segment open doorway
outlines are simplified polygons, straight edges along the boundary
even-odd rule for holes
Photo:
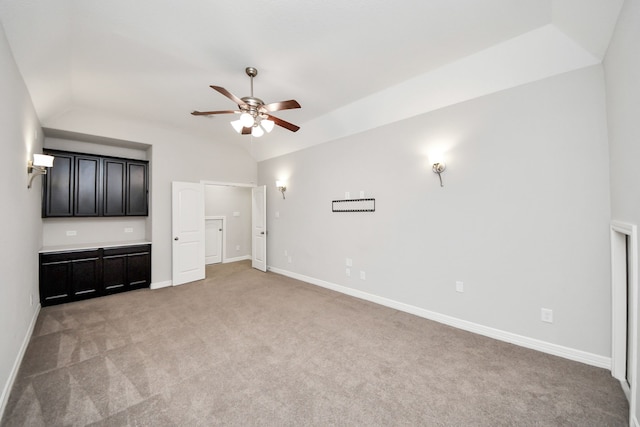
[[[219,263],[225,263],[251,259],[252,255],[251,236],[252,203],[251,192],[253,186],[237,184],[205,183],[205,219],[207,231],[205,236],[206,258],[206,264]]]

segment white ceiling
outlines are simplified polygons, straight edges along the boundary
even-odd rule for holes
[[[55,127],[59,116],[92,111],[175,128],[185,135],[228,144],[252,137],[236,135],[229,124],[231,116],[195,117],[188,114],[193,110],[233,109],[236,105],[207,86],[215,83],[240,97],[250,95],[249,79],[243,69],[253,65],[260,71],[254,82],[254,94],[268,103],[294,98],[303,108],[275,114],[302,127],[295,135],[280,127],[253,144],[252,154],[259,160],[318,143],[539,78],[600,62],[606,51],[623,0],[274,0],[0,0],[0,19],[43,126]]]

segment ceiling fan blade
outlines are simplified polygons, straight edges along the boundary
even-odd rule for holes
[[[279,118],[271,115],[269,114],[265,114],[268,118],[268,119],[273,121],[275,124],[285,128],[293,132],[299,131],[300,127],[298,126],[293,124]]]
[[[239,106],[243,105],[247,105],[246,104],[243,100],[236,96],[231,93],[222,87],[217,86],[213,85],[210,85],[210,87],[225,96],[233,101]]]
[[[243,127],[241,133],[241,134],[245,135],[253,133],[252,132],[252,128],[250,127]]]
[[[195,111],[191,112],[191,114],[197,116],[206,115],[223,114],[240,113],[240,111],[232,110],[223,110],[219,111],[204,111],[206,112]]]
[[[300,104],[295,100],[289,100],[268,104],[261,106],[261,109],[263,109],[267,112],[271,112],[283,110],[301,108]]]

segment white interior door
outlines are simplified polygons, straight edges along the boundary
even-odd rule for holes
[[[205,232],[204,209],[204,188],[202,184],[196,183],[172,182],[172,229],[173,233],[172,260],[172,281],[174,286],[193,281],[205,279]]]
[[[206,264],[222,263],[223,239],[223,219],[206,219],[205,224],[205,260]]]
[[[267,247],[266,242],[267,238],[266,221],[266,186],[252,188],[252,267],[262,271],[266,272],[266,267]]]

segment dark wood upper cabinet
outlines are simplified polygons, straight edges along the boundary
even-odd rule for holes
[[[67,217],[71,216],[82,217],[105,216],[148,216],[148,161],[91,155],[54,150],[44,150],[55,157],[54,165],[45,176],[44,185],[42,217]]]
[[[105,216],[122,216],[126,215],[126,166],[127,162],[123,160],[105,158],[103,161],[103,178],[104,182],[103,205],[103,212]]]
[[[148,216],[148,164],[145,162],[128,161],[126,166],[127,168],[127,198],[126,209],[127,215],[144,216]]]
[[[71,154],[59,153],[55,153],[55,167],[49,168],[48,173],[44,176],[45,182],[43,193],[42,217],[69,217],[74,215],[74,186],[75,156]]]
[[[74,216],[100,216],[101,212],[101,158],[81,155],[76,155],[75,157],[74,210]]]

